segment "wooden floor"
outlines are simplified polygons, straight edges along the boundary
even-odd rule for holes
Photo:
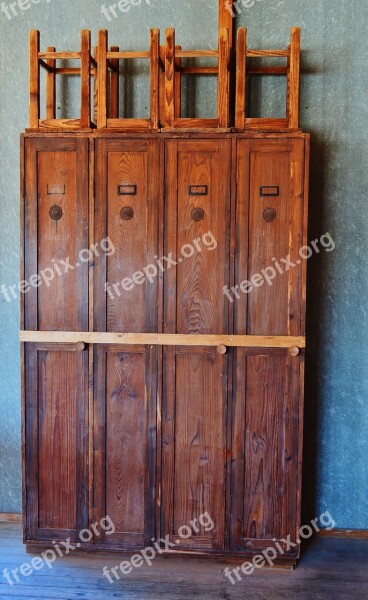
[[[0,523],[0,598],[12,600],[20,599],[105,600],[116,598],[124,600],[316,600],[368,600],[368,540],[357,540],[319,537],[310,542],[304,549],[302,558],[296,571],[260,569],[252,576],[244,576],[242,581],[232,586],[224,576],[225,565],[211,561],[172,559],[156,559],[151,567],[142,567],[111,585],[102,574],[104,564],[110,568],[120,562],[119,555],[85,555],[80,553],[57,559],[51,571],[47,567],[9,587],[3,576],[3,568],[13,569],[31,560],[32,555],[27,554],[21,542],[21,528],[19,524]]]

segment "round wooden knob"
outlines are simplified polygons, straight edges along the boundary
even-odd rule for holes
[[[297,347],[292,347],[290,348],[289,349],[289,355],[293,357],[295,357],[299,355],[300,353],[300,349]]]
[[[204,210],[201,208],[194,208],[191,212],[191,216],[192,220],[197,221],[201,221],[204,217]]]
[[[134,211],[132,207],[126,206],[122,208],[120,214],[122,219],[125,220],[130,220],[132,219],[134,215]]]
[[[223,355],[227,353],[227,347],[224,345],[219,345],[217,348],[217,353],[220,353],[218,354]]]
[[[63,214],[62,208],[61,207],[57,205],[54,205],[50,208],[49,213],[50,217],[54,220],[56,221],[62,218]]]
[[[276,218],[276,211],[270,207],[263,212],[263,219],[267,222],[273,222]]]

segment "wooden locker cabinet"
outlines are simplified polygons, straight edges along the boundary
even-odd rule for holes
[[[88,357],[83,345],[39,343],[24,345],[24,385],[26,390],[24,420],[26,501],[25,505],[26,537],[28,542],[70,538],[77,541],[79,531],[88,525]],[[75,270],[79,252],[89,246],[89,228],[88,139],[38,137],[40,138],[25,138],[24,235],[24,280],[31,281],[35,274],[45,272],[45,278],[41,285],[31,287],[24,299],[22,319],[26,329],[32,331],[65,331],[88,330],[88,263],[83,263]]]
[[[29,341],[24,344],[24,364],[25,520],[24,539],[27,544],[40,545],[70,537],[75,541],[80,531],[108,514],[116,526],[113,536],[96,535],[85,548],[119,550],[141,549],[167,533],[179,551],[220,556],[250,556],[288,536],[296,542],[300,518],[301,465],[304,352],[288,352],[305,335],[305,261],[299,261],[299,248],[306,243],[309,139],[305,134],[206,133],[145,135],[54,134],[24,136],[24,279],[68,257],[75,267],[80,251],[108,237],[115,252],[104,252],[46,285],[37,286],[24,296],[22,327],[27,331],[46,333],[49,341]],[[196,336],[225,335],[229,343],[225,355],[210,345],[111,342],[93,343],[97,336],[123,333]],[[288,256],[295,266],[266,284],[230,302],[224,292]],[[164,256],[176,259],[178,264],[132,286],[114,286]],[[211,532],[202,528],[187,540],[179,539],[178,529],[207,511],[216,525]],[[186,258],[181,250],[211,231],[216,247],[203,247]],[[230,346],[233,335],[284,340],[246,347]],[[292,563],[299,556],[297,547],[280,559]],[[68,343],[51,343],[63,331]]]

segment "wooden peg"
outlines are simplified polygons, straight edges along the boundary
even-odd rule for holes
[[[217,348],[217,353],[221,355],[223,355],[227,353],[227,347],[224,345],[219,345]]]
[[[289,350],[289,354],[291,357],[295,357],[299,355],[300,353],[300,348],[295,346],[296,347],[290,347]]]

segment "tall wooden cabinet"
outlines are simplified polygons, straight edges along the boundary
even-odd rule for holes
[[[105,126],[87,129],[80,124],[37,121],[22,137],[22,170],[23,280],[30,282],[22,304],[24,500],[24,542],[42,547],[55,540],[80,541],[79,532],[108,515],[116,528],[113,535],[95,534],[89,542],[81,542],[86,549],[126,551],[144,548],[166,535],[178,546],[171,552],[225,557],[251,556],[289,537],[295,543],[300,524],[306,265],[298,250],[306,244],[308,192],[309,136],[287,122],[241,129],[237,104],[237,127],[220,129],[211,122],[199,128],[180,118],[176,99],[174,126],[143,130],[146,122],[134,131],[120,127],[113,102]],[[98,126],[106,115],[100,106],[108,56],[102,52],[107,39],[102,35],[96,66]],[[215,527],[198,527],[186,540],[179,537],[180,528],[207,512]],[[172,32],[166,40],[165,78],[170,78],[171,53]],[[277,558],[293,564],[299,555],[298,545]],[[163,110],[172,115],[167,94]],[[150,77],[155,101],[154,76]],[[157,31],[150,40],[157,45]],[[118,83],[111,78],[110,91]],[[43,55],[37,51],[37,66]]]

